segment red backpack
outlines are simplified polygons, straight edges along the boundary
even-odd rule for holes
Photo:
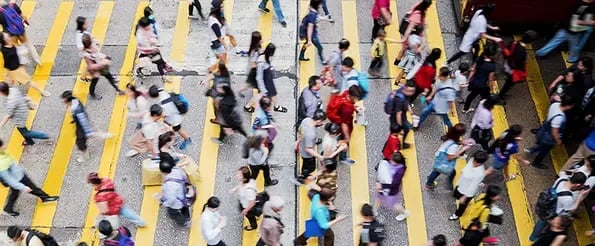
[[[330,99],[326,110],[327,117],[331,122],[339,124],[342,122],[342,118],[339,113],[339,112],[344,104],[345,103],[349,103],[347,97],[346,99],[347,92],[346,92],[342,94],[332,94]]]

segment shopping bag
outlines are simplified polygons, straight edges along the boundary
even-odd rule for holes
[[[159,160],[151,159],[152,158],[148,158],[142,161],[142,180],[143,186],[150,186],[161,185],[162,183],[162,175],[159,169]]]
[[[304,236],[308,238],[313,237],[323,237],[325,233],[325,229],[323,229],[319,226],[318,222],[314,219],[310,219],[305,222],[305,228]]]
[[[186,156],[187,157],[183,157],[178,163],[177,166],[181,167],[187,175],[189,180],[191,184],[197,186],[200,179],[199,167],[195,161],[191,158]]]

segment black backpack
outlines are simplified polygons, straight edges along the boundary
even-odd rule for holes
[[[41,240],[44,246],[58,246],[58,244],[55,239],[51,236],[47,234],[34,229],[26,229],[24,230],[28,232],[28,234],[26,238],[26,243],[28,246],[31,240],[32,240],[33,236],[35,236]]]
[[[556,192],[557,187],[564,181],[568,181],[568,179],[560,179],[551,187],[543,191],[539,194],[537,202],[535,206],[535,212],[541,220],[547,221],[557,216],[557,201],[558,197],[563,196],[572,196],[572,193],[570,191],[566,191]]]
[[[385,226],[381,223],[376,220],[375,220],[371,222],[366,222],[362,223],[362,231],[360,240],[361,239],[360,243],[367,245],[369,243],[373,242],[380,243],[384,241],[386,237]]]
[[[263,211],[264,204],[268,201],[270,197],[268,193],[266,191],[258,192],[255,190],[257,192],[256,195],[255,204],[251,211],[250,211],[253,215],[258,216],[262,215]]]

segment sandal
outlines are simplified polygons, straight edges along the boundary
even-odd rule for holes
[[[274,111],[283,113],[287,113],[288,109],[287,111],[287,108],[277,105],[279,106],[275,106],[274,109]]]
[[[253,228],[249,226],[245,226],[242,228],[246,231],[251,231],[256,229],[257,228]]]
[[[220,124],[217,120],[216,122],[216,119],[210,119],[210,123],[217,125],[221,125]]]
[[[250,107],[244,106],[244,111],[248,112],[249,113],[253,113],[255,109],[253,108],[255,107]]]

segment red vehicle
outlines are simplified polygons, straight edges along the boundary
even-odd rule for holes
[[[576,0],[454,0],[455,11],[459,26],[465,26],[470,20],[475,9],[489,3],[493,3],[497,5],[494,11],[488,20],[498,25],[518,25],[520,24],[529,26],[534,25],[545,26],[568,21],[572,10],[576,3]]]

